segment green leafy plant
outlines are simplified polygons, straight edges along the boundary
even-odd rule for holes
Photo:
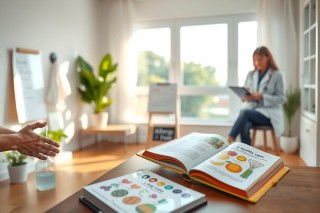
[[[17,166],[22,165],[27,163],[26,159],[27,157],[28,156],[24,155],[17,151],[6,151],[5,154],[7,161],[13,166]]]
[[[68,137],[62,129],[57,129],[59,130],[48,130],[48,135],[47,137],[59,143],[63,138],[67,138]],[[46,137],[46,133],[45,131],[40,134],[45,137]]]
[[[113,63],[112,58],[110,54],[105,54],[100,63],[99,69],[97,75],[93,72],[93,67],[80,56],[77,59],[77,63],[80,79],[80,85],[78,88],[78,92],[80,93],[82,101],[89,103],[94,103],[94,113],[98,113],[103,112],[106,108],[112,104],[113,99],[107,97],[108,94],[113,85],[116,81],[115,73],[117,69],[117,63]]]
[[[290,86],[290,88],[287,92],[287,101],[283,104],[283,108],[286,119],[287,125],[287,131],[286,135],[290,137],[292,136],[292,121],[294,117],[294,116],[300,107],[301,97],[301,93],[299,89],[300,88],[292,89]]]

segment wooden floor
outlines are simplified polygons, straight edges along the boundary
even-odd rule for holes
[[[128,149],[126,153],[123,144],[115,144],[102,141],[94,145],[89,146],[80,151],[73,152],[73,159],[59,164],[56,168],[57,180],[57,185],[55,189],[41,192],[36,190],[35,185],[35,179],[34,174],[29,174],[28,180],[26,183],[16,184],[10,184],[9,180],[1,181],[0,184],[0,212],[43,212],[60,202],[97,178],[109,170],[120,164],[129,157],[141,150],[145,149],[145,145],[135,145],[137,144],[128,145]],[[298,165],[305,165],[304,163],[297,154],[290,155],[281,153],[281,156],[287,166]]]

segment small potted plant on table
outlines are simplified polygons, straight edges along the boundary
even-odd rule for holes
[[[21,152],[15,151],[7,151],[5,154],[6,158],[9,163],[7,166],[10,180],[11,183],[18,183],[25,182],[27,179],[28,172],[27,169],[27,162],[26,160],[27,156],[20,153]]]

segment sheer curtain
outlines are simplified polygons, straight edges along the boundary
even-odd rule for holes
[[[108,27],[108,49],[113,55],[114,61],[118,62],[117,77],[117,81],[115,86],[112,90],[112,95],[114,102],[111,107],[110,123],[130,123],[130,118],[132,117],[134,106],[135,88],[137,75],[134,72],[130,71],[130,49],[129,45],[132,34],[133,23],[134,17],[134,12],[132,0],[112,0],[108,2]]]
[[[267,46],[272,53],[280,70],[285,75],[286,85],[287,88],[292,87],[292,88],[299,87],[299,26],[299,1],[289,0],[259,0],[258,3],[257,15],[258,25],[258,37],[260,40],[259,44]],[[294,131],[298,133],[299,123],[299,116],[296,115],[293,127]]]
[[[291,86],[296,88],[299,84],[298,78],[299,74],[299,49],[298,36],[299,28],[297,14],[299,1],[287,0],[259,0],[258,3],[257,13],[259,45],[263,45],[268,47],[272,53],[280,70],[285,74],[287,87]]]

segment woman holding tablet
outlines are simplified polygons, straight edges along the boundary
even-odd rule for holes
[[[284,131],[284,124],[282,106],[286,100],[285,89],[285,85],[283,73],[280,72],[270,52],[266,47],[262,46],[257,48],[253,53],[253,60],[254,70],[249,72],[247,75],[244,86],[251,94],[243,96],[242,100],[247,103],[245,108],[241,110],[228,136],[228,141],[233,142],[240,133],[241,142],[251,145],[250,129],[254,126],[271,126],[274,128],[276,136],[279,137]]]

